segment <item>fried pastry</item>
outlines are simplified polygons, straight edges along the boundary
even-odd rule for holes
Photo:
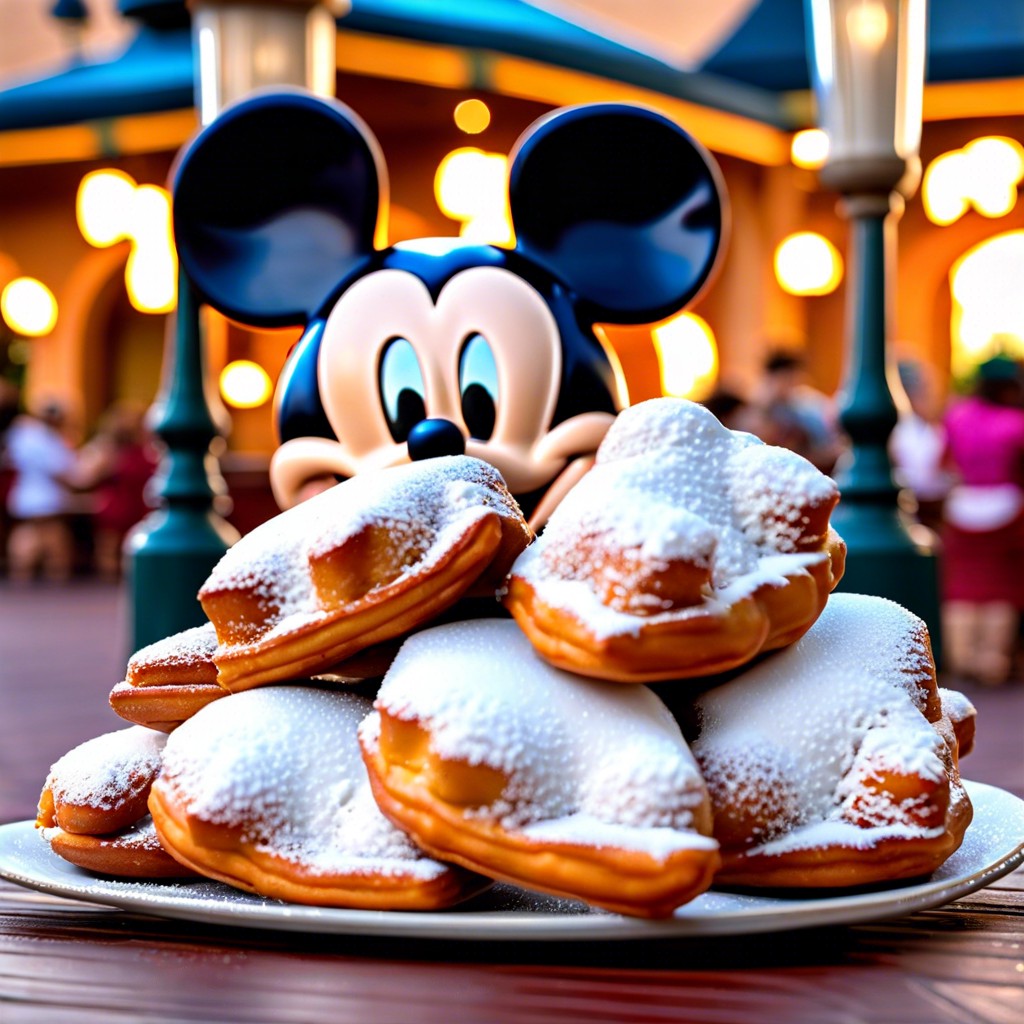
[[[213,700],[226,696],[228,692],[217,684],[217,669],[212,658],[217,645],[216,633],[212,624],[206,624],[183,631],[138,650],[129,660],[125,680],[115,685],[109,696],[109,703],[117,714],[128,721],[167,733]]]
[[[219,643],[214,656],[220,684],[231,692],[282,680],[306,677],[429,622],[465,595],[493,594],[532,535],[497,471],[482,461],[455,455],[364,473],[326,491],[266,522],[244,537],[225,554],[199,592],[201,603],[216,630]]]
[[[785,650],[772,655],[734,679],[701,695],[695,704],[700,731],[692,746],[710,791],[714,813],[714,835],[722,845],[723,864],[715,883],[760,887],[846,887],[927,875],[958,848],[972,815],[971,804],[958,774],[955,730],[942,709],[927,630],[921,619],[885,598],[836,593],[807,635]]]
[[[558,667],[618,682],[643,682],[709,675],[739,667],[761,652],[785,646],[801,636],[816,619],[843,572],[846,546],[828,523],[839,496],[835,483],[800,456],[725,427],[702,405],[668,397],[643,402],[622,412],[598,449],[595,466],[563,499],[537,541],[513,565],[505,603],[540,654]]]
[[[191,874],[165,852],[157,840],[146,806],[150,788],[160,768],[165,735],[136,726],[95,737],[70,751],[52,765],[41,794],[36,822],[54,852],[77,866],[102,874],[126,878],[180,877]]]
[[[381,814],[373,800],[356,737],[357,726],[371,708],[369,700],[355,694],[296,686],[275,686],[245,692],[205,708],[168,736],[162,771],[152,789],[149,805],[161,843],[180,862],[206,876],[258,894],[304,904],[371,909],[430,909],[450,905],[490,884],[458,868],[429,859]]]
[[[492,877],[637,916],[662,917],[707,888],[718,862],[717,844],[709,838],[710,814],[705,786],[673,717],[648,687],[625,688],[569,675],[539,660],[514,622],[493,619],[449,624],[424,630],[407,639],[381,686],[373,714],[360,728],[360,739],[374,793],[382,810],[427,852]]]

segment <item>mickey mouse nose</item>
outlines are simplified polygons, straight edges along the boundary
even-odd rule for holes
[[[453,423],[444,419],[425,419],[416,424],[409,432],[407,439],[408,452],[412,462],[434,457],[465,454],[465,439],[460,429]]]

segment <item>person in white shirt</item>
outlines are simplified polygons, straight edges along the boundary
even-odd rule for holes
[[[53,402],[14,418],[4,438],[5,459],[15,475],[7,497],[7,510],[13,522],[8,539],[8,572],[13,581],[21,582],[31,580],[39,569],[48,580],[63,581],[70,577],[73,566],[73,538],[68,520],[73,502],[69,481],[75,469],[75,452],[62,432],[66,418],[63,410]]]

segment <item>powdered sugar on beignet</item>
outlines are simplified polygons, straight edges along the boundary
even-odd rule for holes
[[[836,483],[794,452],[766,445],[751,435],[726,429],[704,406],[668,397],[645,402],[621,412],[598,451],[594,468],[564,497],[538,540],[514,564],[506,603],[540,652],[558,666],[621,681],[642,681],[713,673],[740,665],[760,651],[789,643],[810,626],[842,572],[844,545],[827,523],[838,496]]]
[[[820,618],[803,638],[727,683],[701,695],[696,703],[701,732],[692,745],[710,789],[715,813],[715,833],[724,846],[723,878],[755,885],[760,871],[766,884],[850,884],[930,870],[957,847],[969,818],[969,803],[956,770],[950,724],[942,717],[927,631],[922,621],[901,607],[879,597],[833,594]],[[830,880],[838,851],[857,851],[861,856],[842,866],[842,879]],[[790,863],[794,868],[800,882],[782,879]],[[903,860],[901,843],[913,854]]]
[[[356,738],[356,727],[372,706],[363,696],[283,685],[245,692],[205,708],[169,736],[162,773],[154,786],[150,805],[161,842],[175,857],[204,874],[257,892],[305,903],[386,908],[445,905],[466,894],[465,875],[426,857],[378,811],[372,796]]]
[[[45,782],[41,799],[39,824],[45,826],[57,825],[69,832],[88,834],[104,834],[127,827],[145,815],[145,803],[152,783],[160,769],[165,735],[138,725],[97,736],[77,746],[53,763]]]
[[[227,551],[200,590],[200,599],[220,641],[215,656],[221,684],[230,690],[314,674],[317,669],[353,656],[365,647],[402,634],[437,614],[480,581],[495,593],[515,556],[532,537],[497,470],[485,463],[462,455],[428,460],[361,474],[284,512],[253,530]]]
[[[379,713],[367,719],[359,731],[379,804],[425,847],[484,873],[611,906],[617,898],[587,878],[587,863],[614,862],[617,857],[643,860],[648,873],[681,857],[705,887],[717,858],[716,844],[707,837],[709,823],[706,790],[676,723],[661,701],[647,688],[625,688],[571,676],[538,660],[516,624],[501,620],[477,620],[427,629],[407,639],[384,680],[375,705]],[[415,819],[424,805],[437,811],[433,828],[418,829]],[[688,892],[657,912],[665,913],[697,892]],[[623,893],[629,888],[626,871],[620,880]],[[666,880],[679,868],[666,868]]]

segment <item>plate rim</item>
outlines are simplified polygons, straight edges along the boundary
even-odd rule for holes
[[[789,900],[744,893],[744,905],[724,910],[695,911],[695,903],[687,904],[674,917],[660,921],[633,918],[602,911],[583,913],[538,912],[533,910],[431,911],[363,910],[295,905],[240,892],[218,882],[203,880],[191,884],[223,891],[224,897],[211,899],[195,892],[161,900],[152,889],[167,886],[167,893],[189,889],[189,883],[130,882],[82,874],[82,882],[71,883],[41,871],[31,875],[9,863],[14,848],[32,836],[39,844],[39,863],[53,862],[58,872],[79,871],[43,846],[32,819],[0,825],[0,876],[18,885],[71,900],[156,917],[227,926],[327,934],[419,939],[513,941],[685,938],[779,932],[819,926],[856,924],[896,917],[941,906],[991,884],[1024,863],[1024,799],[994,785],[964,780],[976,812],[972,827],[980,827],[976,813],[1005,798],[1022,817],[1020,840],[1004,848],[965,874],[867,892]],[[711,895],[734,896],[713,890]]]

